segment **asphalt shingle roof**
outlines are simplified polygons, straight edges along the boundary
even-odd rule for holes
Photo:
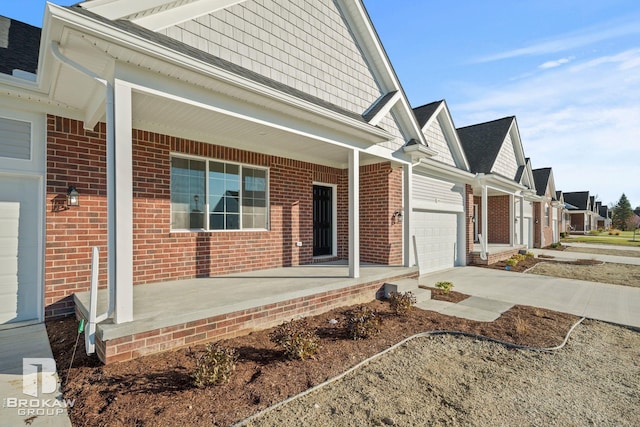
[[[589,191],[584,191],[582,192],[574,192],[564,193],[564,197],[565,203],[572,205],[578,209],[576,210],[586,210],[589,198]]]
[[[459,128],[457,130],[462,146],[470,165],[471,172],[476,173],[490,173],[501,148],[515,119],[514,115],[500,119],[492,121]],[[515,177],[507,177],[512,179]]]
[[[17,69],[32,73],[37,73],[41,31],[41,29],[19,21],[17,21],[0,15],[0,73],[12,75],[14,69]]]
[[[532,170],[532,172],[536,189],[536,194],[539,196],[543,196],[545,195],[551,172],[551,168],[540,168]]]
[[[423,127],[433,115],[437,109],[445,100],[439,100],[441,101],[436,101],[413,109],[414,114],[421,129]]]

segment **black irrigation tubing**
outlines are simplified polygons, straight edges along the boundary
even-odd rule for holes
[[[570,328],[561,344],[555,347],[539,348],[521,345],[476,334],[457,331],[437,330],[419,333],[406,338],[392,346],[364,360],[342,373],[306,390],[262,410],[234,424],[232,427],[240,427],[267,413],[272,411],[290,402],[313,392],[342,378],[385,354],[394,350],[408,342],[414,339],[423,337],[443,335],[462,336],[495,343],[500,344],[508,348],[539,352],[550,352],[558,350],[565,346],[571,334],[576,327],[586,319],[582,317]]]

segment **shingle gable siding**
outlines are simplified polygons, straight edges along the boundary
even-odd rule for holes
[[[515,178],[518,167],[513,146],[513,143],[510,135],[507,135],[494,164],[492,168],[492,172],[511,179]]]
[[[330,0],[302,0],[294,2],[283,0],[255,0],[244,2],[202,17],[159,31],[186,44],[224,59],[355,113],[362,114],[382,94],[334,2]],[[378,125],[394,135],[400,135],[394,120],[384,120]]]
[[[427,142],[432,149],[436,150],[437,154],[433,158],[433,159],[452,166],[456,166],[444,134],[442,128],[442,126],[439,120],[434,120],[432,123],[424,132]]]

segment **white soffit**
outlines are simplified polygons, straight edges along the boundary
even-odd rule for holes
[[[215,12],[245,1],[246,0],[196,0],[177,7],[163,10],[138,18],[132,19],[132,22],[153,31],[157,31]]]
[[[81,7],[92,12],[112,20],[121,19],[128,16],[137,14],[148,10],[165,6],[171,3],[176,3],[176,0],[90,0],[80,4]]]

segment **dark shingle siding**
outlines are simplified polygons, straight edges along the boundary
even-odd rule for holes
[[[12,75],[14,69],[17,69],[32,73],[37,73],[41,31],[41,29],[6,17],[0,16],[0,73]]]

